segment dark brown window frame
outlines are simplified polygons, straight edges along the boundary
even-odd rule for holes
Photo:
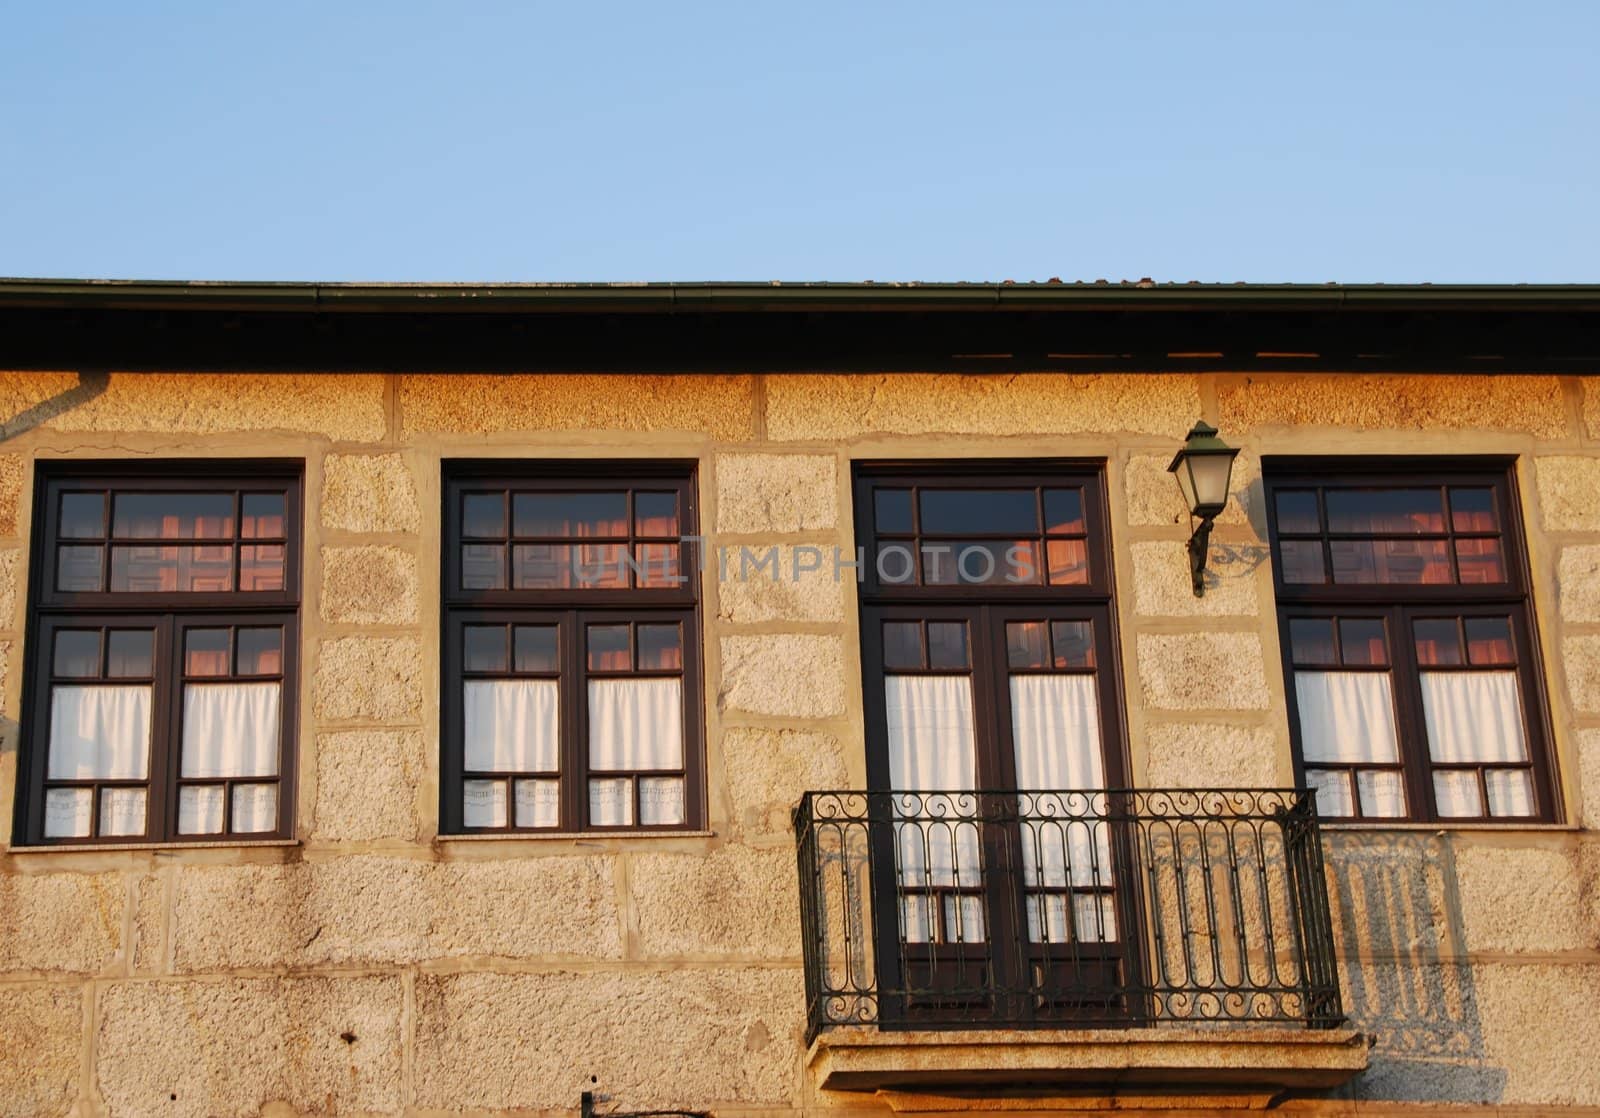
[[[22,747],[19,751],[14,844],[70,848],[115,845],[248,845],[293,839],[297,778],[300,582],[303,544],[304,468],[301,460],[196,458],[165,460],[70,460],[37,462],[35,473],[30,579],[23,677]],[[57,514],[61,491],[97,487],[115,493],[282,492],[285,500],[283,589],[268,591],[57,591],[56,549],[61,539]],[[91,837],[44,837],[44,805],[49,741],[50,690],[54,681],[52,633],[62,629],[133,626],[154,629],[149,773],[147,782],[62,782],[101,785],[135,784],[147,788],[147,826],[144,835],[99,835],[99,795],[91,800]],[[222,778],[191,782],[180,778],[181,746],[179,713],[186,679],[181,634],[189,628],[252,626],[282,626],[279,711],[279,770],[276,778]],[[178,834],[178,787],[184,783],[225,784],[224,828],[231,826],[232,783],[275,783],[278,789],[277,826],[269,832]],[[233,563],[237,585],[241,523],[236,506]],[[171,541],[139,539],[140,545],[167,546]],[[112,539],[108,500],[105,540]]]
[[[1558,764],[1554,747],[1514,456],[1420,456],[1348,457],[1263,456],[1263,488],[1280,637],[1279,641],[1296,781],[1303,786],[1306,778],[1289,622],[1313,617],[1382,618],[1388,635],[1390,663],[1385,670],[1393,682],[1396,731],[1407,806],[1406,816],[1323,815],[1330,825],[1387,826],[1413,824],[1453,827],[1512,826],[1554,824],[1564,821]],[[1284,582],[1276,499],[1279,490],[1354,488],[1363,486],[1406,488],[1491,487],[1495,493],[1506,582],[1500,583],[1333,583],[1313,584]],[[1421,701],[1421,673],[1410,627],[1415,620],[1488,614],[1510,617],[1517,675],[1536,811],[1530,816],[1444,816],[1436,811],[1432,774],[1452,767],[1431,762]],[[1358,814],[1361,810],[1357,790],[1351,789]],[[1308,767],[1338,769],[1340,764]]]
[[[706,771],[699,555],[692,541],[699,530],[698,463],[692,460],[595,460],[459,459],[442,462],[441,665],[441,768],[439,816],[441,834],[534,837],[556,834],[667,835],[702,831],[706,825]],[[496,488],[553,491],[675,490],[679,498],[679,584],[661,587],[462,590],[461,585],[461,496],[467,492]],[[513,796],[508,788],[505,827],[466,827],[462,820],[465,765],[462,685],[465,679],[461,630],[469,624],[558,625],[558,673],[560,708],[560,805],[558,826],[517,827]],[[588,669],[584,640],[588,624],[680,623],[682,639],[682,668],[675,672],[631,671],[623,674],[635,678],[669,675],[682,679],[684,724],[684,822],[665,825],[638,824],[639,772],[646,776],[666,770],[613,771],[617,776],[633,776],[634,824],[600,827],[588,823],[588,678],[617,678],[616,671]]]

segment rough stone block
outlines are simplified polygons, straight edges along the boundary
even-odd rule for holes
[[[323,481],[321,497],[321,521],[325,528],[361,533],[420,532],[422,522],[415,480],[400,453],[368,455],[328,454],[323,461]]]
[[[321,720],[417,721],[422,712],[423,655],[420,641],[412,638],[348,637],[322,641],[320,646],[315,689],[315,714]]]
[[[444,1109],[570,1109],[581,1090],[596,1090],[631,1108],[726,1109],[728,1104],[792,1105],[799,1094],[800,1021],[803,998],[799,969],[692,967],[658,972],[422,975],[416,984],[416,1105]],[[538,1044],[528,1044],[529,1023],[538,1023]]]
[[[1327,890],[1336,939],[1343,958],[1385,961],[1437,961],[1448,952],[1459,952],[1463,935],[1459,896],[1454,886],[1454,846],[1449,838],[1436,833],[1416,831],[1381,832],[1324,830],[1322,834]]]
[[[1207,633],[1185,634],[1141,634],[1137,640],[1138,667],[1145,703],[1152,708],[1176,710],[1243,710],[1266,709],[1271,701],[1265,679],[1266,668],[1259,638],[1253,633]]]
[[[1557,532],[1600,532],[1600,458],[1576,456],[1549,455],[1535,458],[1535,480],[1543,524],[1546,530]]]
[[[18,615],[19,588],[18,581],[22,552],[17,549],[0,550],[0,629],[22,628],[24,619]]]
[[[1600,712],[1600,636],[1571,636],[1564,639],[1562,644],[1563,656],[1562,669],[1565,673],[1570,700],[1575,709],[1586,712]]]
[[[386,839],[415,841],[420,828],[416,794],[424,769],[422,735],[418,731],[373,730],[322,734],[317,737],[317,784],[314,834],[329,841],[356,841]]]
[[[1155,541],[1134,543],[1131,547],[1136,614],[1147,616],[1187,617],[1254,616],[1259,613],[1258,580],[1271,581],[1266,546],[1234,543],[1213,539],[1208,556],[1204,596],[1194,596],[1188,549],[1185,541]]]
[[[1473,953],[1519,954],[1600,949],[1600,924],[1588,901],[1597,883],[1583,880],[1577,849],[1529,849],[1459,843],[1456,849],[1456,865],[1467,950]]]
[[[727,576],[718,580],[719,618],[736,623],[775,621],[837,621],[843,619],[844,579],[855,577],[849,568],[836,574],[832,547],[796,547],[774,545],[770,547],[751,547],[747,552],[735,545],[728,551]]]
[[[402,1105],[402,983],[397,976],[264,978],[116,983],[100,992],[96,1082],[110,1114],[214,1115],[270,1113],[273,1107],[293,1113],[397,1113]]]
[[[87,432],[149,432],[194,434],[279,430],[317,434],[334,440],[371,441],[383,438],[386,428],[386,392],[382,375],[118,373],[84,383],[76,373],[7,373],[0,377],[0,424],[37,423],[56,430]]]
[[[841,743],[831,734],[781,729],[736,727],[726,730],[722,743],[724,766],[732,799],[734,819],[740,831],[749,836],[793,836],[790,812],[805,791],[844,789],[850,783]]]
[[[611,375],[533,374],[509,376],[479,375],[402,375],[399,394],[403,433],[481,433],[549,430],[676,431],[702,433],[718,439],[748,438],[753,432],[754,380],[751,376],[711,375]]]
[[[720,701],[724,709],[767,715],[823,719],[844,713],[843,647],[840,638],[822,635],[777,634],[728,636],[721,639],[722,678]]]
[[[824,455],[778,454],[724,454],[715,458],[717,505],[716,530],[725,533],[782,533],[829,530],[836,526],[839,520],[836,458]]]
[[[794,853],[787,849],[759,851],[732,844],[709,854],[641,854],[631,860],[632,893],[639,920],[641,946],[646,956],[676,958],[723,954],[776,959],[799,959],[801,949]]]
[[[324,622],[365,625],[376,624],[398,625],[413,624],[418,621],[418,564],[415,556],[396,547],[384,546],[322,547],[323,582],[319,614]]]
[[[21,518],[21,511],[29,472],[26,460],[21,456],[13,454],[0,454],[0,537],[12,537],[25,534]]]
[[[0,972],[55,972],[98,974],[113,965],[123,947],[123,921],[127,890],[121,875],[112,874],[50,873],[0,875]]]
[[[1600,1075],[1595,1074],[1593,1054],[1600,1050],[1600,1019],[1592,1009],[1600,1000],[1600,963],[1564,965],[1481,964],[1473,970],[1479,990],[1489,1062],[1505,1071],[1504,1095],[1495,1101],[1505,1104],[1600,1107]]]
[[[1600,544],[1561,548],[1558,568],[1559,610],[1563,620],[1569,622],[1600,622]],[[1600,492],[1596,492],[1596,502],[1600,505]]]
[[[166,933],[165,920],[166,898],[166,878],[156,874],[145,874],[130,881],[130,905],[132,909],[132,941],[130,946],[133,973],[140,974],[158,973],[166,968]]]
[[[1154,788],[1270,788],[1291,785],[1288,772],[1280,773],[1278,739],[1271,730],[1216,724],[1178,724],[1152,723],[1146,725],[1145,738],[1148,752],[1147,777],[1139,784]]]
[[[1558,377],[1310,374],[1253,374],[1219,386],[1219,424],[1224,436],[1267,428],[1353,428],[1361,430],[1485,430],[1522,432],[1555,439],[1567,434],[1566,409]]]
[[[775,439],[835,439],[870,433],[1035,434],[1136,432],[1181,438],[1201,412],[1197,378],[1191,376],[1093,375],[1039,373],[995,375],[912,374],[788,375],[769,378],[766,384],[768,434]]]
[[[0,1038],[4,1038],[3,1054],[0,1058],[0,1115],[65,1116],[74,1107],[80,1074],[83,1021],[82,995],[78,988],[31,986],[0,986]]]
[[[1582,821],[1584,826],[1591,830],[1600,830],[1600,730],[1579,730],[1575,736],[1577,745],[1579,793],[1582,801]]]

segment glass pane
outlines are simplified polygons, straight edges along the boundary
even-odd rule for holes
[[[471,679],[462,684],[463,720],[463,768],[470,774],[510,772],[526,774],[558,772],[560,768],[559,747],[560,730],[559,685],[557,679]]]
[[[680,825],[685,821],[686,813],[683,777],[641,777],[639,781],[640,823],[646,826],[663,826]]]
[[[1430,760],[1444,765],[1477,762],[1526,762],[1528,755],[1517,676],[1514,671],[1450,671],[1430,670],[1419,674]]]
[[[1329,532],[1338,533],[1413,534],[1445,532],[1442,492],[1431,489],[1327,489],[1325,493]]]
[[[504,493],[469,493],[462,496],[462,535],[469,537],[502,537],[506,536],[505,497]]]
[[[113,535],[120,538],[149,539],[226,539],[234,535],[234,496],[229,493],[162,493],[158,494],[116,494],[113,498]]]
[[[1315,491],[1280,491],[1276,497],[1277,522],[1278,532],[1288,534],[1313,534],[1321,532]]]
[[[1515,656],[1509,619],[1501,617],[1466,618],[1465,623],[1468,657],[1470,664],[1485,666],[1515,664]]]
[[[682,670],[682,645],[680,625],[674,624],[639,624],[636,635],[639,670]]]
[[[102,548],[98,546],[65,546],[58,549],[56,588],[61,591],[80,592],[96,592],[102,590]]]
[[[636,544],[634,571],[635,585],[641,588],[670,588],[682,585],[686,580],[680,572],[680,549],[678,544],[656,543]]]
[[[939,622],[929,621],[927,630],[929,665],[933,670],[966,670],[970,664],[970,660],[966,622]]]
[[[92,791],[87,788],[54,788],[46,790],[44,806],[44,835],[49,838],[89,837],[92,812]]]
[[[99,492],[86,493],[65,493],[61,495],[58,534],[65,538],[99,538],[104,536],[104,494]]]
[[[598,827],[631,825],[633,821],[632,782],[629,778],[604,778],[589,780],[589,824]]]
[[[1382,583],[1395,584],[1448,584],[1452,579],[1447,541],[1419,539],[1415,540],[1335,540],[1330,543],[1334,582],[1342,584]]]
[[[1088,560],[1086,542],[1082,540],[1052,540],[1047,541],[1047,553],[1049,573],[1049,581],[1052,585],[1088,583],[1089,579]]]
[[[910,534],[913,530],[911,491],[902,489],[876,489],[874,493],[875,527],[878,533],[893,534]]]
[[[463,785],[463,825],[471,828],[492,827],[505,827],[507,816],[506,786],[504,781],[494,780],[464,780]]]
[[[626,493],[621,492],[590,492],[586,493],[518,493],[513,496],[513,530],[517,537],[626,537],[628,533]]]
[[[630,562],[629,552],[625,546],[616,544],[594,545],[518,544],[513,549],[512,589],[610,589],[627,588]]]
[[[677,494],[672,492],[638,492],[634,494],[635,516],[635,533],[642,536],[676,536],[679,532],[677,508]]]
[[[924,582],[928,585],[1009,585],[1040,582],[1037,541],[960,541],[949,543],[925,543],[921,544]],[[1049,543],[1051,548],[1061,547],[1083,549],[1083,540],[1060,540]]]
[[[284,589],[284,546],[279,544],[247,545],[241,548],[240,577],[240,591],[251,592],[280,591]]]
[[[506,585],[505,561],[506,549],[504,545],[481,545],[470,544],[462,546],[462,590],[487,590],[504,589]]]
[[[223,785],[186,785],[179,788],[178,817],[178,829],[181,834],[219,834],[223,832],[225,789]]]
[[[1041,621],[1009,622],[1006,626],[1008,666],[1013,670],[1044,669],[1049,663],[1046,625]]]
[[[1490,532],[1498,530],[1498,518],[1495,506],[1493,490],[1488,488],[1453,488],[1449,490],[1453,529],[1458,532]]]
[[[1318,766],[1323,763],[1392,763],[1400,760],[1395,726],[1393,690],[1388,672],[1369,672],[1296,670],[1294,678],[1302,756],[1309,765]]]
[[[1095,664],[1092,623],[1088,621],[1056,621],[1051,624],[1054,666],[1059,669],[1093,668]]]
[[[149,772],[152,689],[149,685],[93,686],[58,685],[51,689],[47,780],[147,780]]]
[[[229,676],[229,630],[225,628],[211,629],[188,629],[185,635],[185,674],[192,676]]]
[[[1348,774],[1344,771],[1308,769],[1304,770],[1307,787],[1316,793],[1316,803],[1318,815],[1327,818],[1352,817],[1356,812]]]
[[[1284,584],[1319,584],[1325,581],[1324,561],[1321,541],[1316,540],[1300,541],[1285,540],[1278,545]]]
[[[142,593],[163,592],[224,592],[233,589],[233,549],[229,546],[120,546],[112,548],[110,586],[112,592]]]
[[[587,630],[587,660],[590,671],[628,671],[632,669],[629,645],[628,625],[588,625]]]
[[[548,828],[560,826],[560,785],[558,780],[519,780],[514,782],[515,812],[515,825],[519,827],[531,827]]]
[[[1506,573],[1499,539],[1461,539],[1456,541],[1455,545],[1460,582],[1464,584],[1498,584],[1506,581]]]
[[[884,651],[883,656],[885,669],[919,669],[924,667],[921,644],[921,624],[914,622],[884,622],[883,627]]]
[[[147,793],[144,788],[125,788],[107,787],[100,790],[100,812],[98,832],[101,836],[141,836],[146,832]]]
[[[56,633],[53,661],[53,674],[59,677],[82,678],[94,678],[100,675],[100,635],[99,631],[61,630]]]
[[[283,538],[285,534],[285,502],[282,494],[244,494],[242,498],[242,513],[241,536],[245,538]]]
[[[1439,816],[1447,818],[1478,818],[1484,815],[1476,771],[1436,771],[1433,776],[1435,798]]]
[[[1362,816],[1373,818],[1401,818],[1407,815],[1407,809],[1403,777],[1400,772],[1388,770],[1366,770],[1357,772],[1356,776]]]
[[[239,629],[236,635],[237,675],[275,675],[282,672],[282,630],[278,627],[251,627]]]
[[[538,673],[558,671],[558,628],[552,625],[535,626],[515,626],[514,631],[514,671],[521,673]]]
[[[1536,814],[1531,776],[1527,770],[1486,770],[1484,775],[1489,804],[1489,815],[1496,817],[1524,817]]]
[[[950,896],[946,894],[943,898],[944,927],[942,940],[948,943],[983,943],[985,936],[983,917],[983,897],[967,895]]]
[[[180,775],[185,778],[267,777],[277,775],[280,749],[280,684],[272,683],[187,684],[183,691],[182,731]]]
[[[506,629],[504,625],[469,625],[464,628],[464,644],[463,669],[468,672],[503,672],[507,670]]]
[[[1082,492],[1079,488],[1067,489],[1048,489],[1044,491],[1045,531],[1050,534],[1080,534],[1085,532],[1085,524]]]
[[[879,544],[875,560],[875,572],[879,581],[886,585],[913,585],[916,581],[917,560],[912,545],[905,543]]]
[[[111,678],[150,678],[153,673],[153,633],[149,630],[113,630],[108,635],[108,664],[107,675]]]
[[[1389,664],[1384,623],[1381,619],[1365,618],[1348,618],[1339,621],[1342,658],[1346,666],[1379,666]]]
[[[675,678],[627,678],[619,679],[590,679],[587,689],[589,766],[592,772],[677,771],[684,769],[684,729],[682,680]]]
[[[1299,665],[1331,665],[1337,663],[1333,634],[1333,622],[1329,619],[1311,619],[1298,618],[1289,620],[1289,629],[1292,662]]]
[[[270,832],[277,829],[277,803],[278,789],[275,783],[239,784],[233,786],[230,830],[235,833],[257,833]]]
[[[919,493],[922,534],[966,534],[1009,533],[1026,536],[1039,534],[1039,516],[1035,491],[1008,489],[922,489]]]
[[[1454,619],[1418,619],[1413,626],[1418,663],[1425,666],[1443,666],[1458,665],[1463,662],[1458,622]]]

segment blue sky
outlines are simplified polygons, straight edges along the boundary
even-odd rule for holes
[[[767,2],[591,3],[46,3],[0,0],[0,275],[317,280],[890,280],[1113,279],[1297,281],[1600,282],[1600,3],[1187,3]]]

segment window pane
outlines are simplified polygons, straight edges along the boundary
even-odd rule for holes
[[[663,826],[680,825],[685,821],[686,813],[683,777],[642,777],[639,781],[640,823],[646,826]]]
[[[518,544],[513,549],[512,589],[606,589],[627,588],[629,573],[629,553],[625,545],[613,544],[566,545],[560,544]]]
[[[635,532],[642,536],[675,536],[679,534],[677,507],[677,494],[672,492],[638,492],[634,494],[635,514]]]
[[[633,820],[632,803],[632,780],[625,778],[608,778],[589,780],[589,825],[598,827],[631,825]]]
[[[1366,762],[1393,763],[1400,759],[1395,728],[1392,686],[1388,673],[1296,671],[1295,684],[1303,759],[1312,766],[1319,762],[1354,763]]]
[[[926,585],[995,585],[1036,584],[1041,580],[1037,541],[968,541],[922,544],[923,579]],[[1050,547],[1076,548],[1080,553],[1084,545],[1082,540],[1058,540],[1050,542]]]
[[[280,736],[280,685],[276,682],[248,683],[187,684],[184,688],[180,775],[186,778],[219,778],[276,776],[279,768]]]
[[[1453,529],[1458,532],[1489,532],[1498,530],[1498,518],[1494,500],[1494,490],[1487,488],[1453,488],[1449,491]]]
[[[104,494],[100,492],[85,493],[62,493],[60,500],[58,534],[65,538],[99,538],[105,535],[104,511],[105,507]]]
[[[1509,665],[1516,662],[1509,619],[1501,617],[1466,618],[1465,623],[1468,658],[1473,665],[1488,666]]]
[[[148,780],[152,690],[148,685],[100,686],[56,686],[51,689],[50,730],[46,777],[51,780]]]
[[[1088,621],[1058,621],[1051,624],[1054,666],[1059,669],[1090,668],[1095,666],[1092,623]]]
[[[1082,490],[1074,489],[1046,489],[1043,495],[1045,514],[1045,532],[1052,534],[1082,534],[1085,530]]]
[[[469,537],[502,537],[506,536],[505,495],[501,493],[469,494],[462,496],[462,535]]]
[[[545,779],[541,780],[519,780],[514,782],[515,816],[515,826],[548,828],[560,826],[560,781]]]
[[[1316,540],[1302,541],[1285,540],[1280,542],[1279,549],[1284,584],[1322,584],[1325,580],[1323,551],[1321,542]]]
[[[917,580],[917,556],[911,543],[879,543],[875,560],[875,572],[879,581],[886,585],[914,585]]]
[[[1321,532],[1315,491],[1281,491],[1276,496],[1277,525],[1279,533],[1292,534],[1312,534]]]
[[[53,674],[59,677],[82,678],[94,678],[100,676],[100,633],[96,630],[61,630],[56,633],[54,641]]]
[[[626,494],[622,492],[590,492],[586,493],[518,493],[513,496],[513,527],[515,535],[521,537],[624,537],[628,535]]]
[[[229,676],[229,630],[225,628],[205,629],[188,629],[185,635],[185,674],[192,676]]]
[[[502,672],[507,671],[506,628],[502,625],[482,626],[470,625],[464,627],[464,644],[463,669],[468,672]]]
[[[463,784],[463,825],[471,828],[492,827],[505,827],[507,815],[506,788],[504,781],[492,780],[465,780]]]
[[[874,493],[875,527],[878,533],[893,534],[910,534],[913,530],[911,491],[902,489],[876,489]]]
[[[149,630],[113,630],[108,635],[108,664],[107,675],[111,678],[147,678],[153,675],[153,633]]]
[[[1045,623],[1041,621],[1011,622],[1006,624],[1008,665],[1012,670],[1043,669],[1049,664]]]
[[[1426,671],[1420,677],[1430,759],[1437,763],[1451,764],[1479,762],[1526,762],[1529,758],[1523,731],[1521,700],[1515,671]]]
[[[1049,572],[1049,581],[1052,585],[1088,583],[1089,577],[1087,547],[1084,540],[1052,540],[1046,541]]]
[[[178,809],[178,829],[181,834],[219,834],[223,832],[225,789],[223,785],[188,785],[180,787]]]
[[[1389,663],[1384,622],[1380,619],[1357,618],[1339,620],[1340,635],[1343,663],[1348,666],[1381,666]]]
[[[242,513],[241,536],[245,538],[281,538],[285,536],[285,502],[282,494],[244,494],[242,498]]]
[[[616,772],[647,770],[681,770],[684,766],[682,683],[678,678],[640,679],[591,679],[588,684],[588,754],[591,771]]]
[[[1455,619],[1418,619],[1413,625],[1418,663],[1425,666],[1443,666],[1458,665],[1463,662],[1458,624]]]
[[[1502,583],[1506,581],[1506,573],[1499,539],[1458,539],[1455,544],[1460,583],[1472,585]]]
[[[1295,618],[1289,620],[1289,629],[1292,662],[1302,665],[1333,665],[1337,663],[1334,641],[1332,620]]]
[[[634,576],[636,585],[641,588],[671,588],[682,585],[687,581],[680,571],[680,549],[677,543],[647,543],[636,545],[635,552]]]
[[[505,561],[506,549],[504,545],[483,545],[470,544],[462,546],[462,590],[485,590],[504,589],[506,585]]]
[[[1452,581],[1447,540],[1418,539],[1414,540],[1333,540],[1330,544],[1334,583],[1343,584],[1386,583],[1395,584],[1447,584]]]
[[[1319,816],[1333,818],[1355,816],[1355,804],[1348,774],[1337,770],[1320,770],[1308,768],[1305,772],[1307,787],[1316,793],[1316,803]]]
[[[58,548],[56,586],[58,590],[73,592],[96,592],[102,590],[102,548],[97,546],[66,546]]]
[[[478,773],[491,772],[546,773],[559,771],[559,682],[553,679],[507,679],[503,680],[471,680],[463,682],[463,763],[466,771]]]
[[[1536,814],[1531,775],[1527,770],[1490,770],[1486,771],[1484,775],[1489,804],[1489,815],[1496,817],[1524,817]]]
[[[922,532],[928,534],[958,534],[1013,533],[1025,536],[1038,534],[1040,529],[1036,493],[1032,490],[989,489],[979,490],[922,489],[919,493]]]
[[[100,813],[98,832],[101,836],[143,836],[146,830],[147,793],[145,788],[129,788],[107,787],[100,790]]]
[[[92,814],[92,791],[87,788],[55,788],[46,790],[44,804],[44,834],[46,838],[89,837]]]
[[[1356,777],[1362,816],[1373,818],[1404,818],[1407,814],[1407,809],[1403,775],[1399,772],[1391,770],[1365,770],[1357,772]]]
[[[239,590],[249,592],[283,591],[284,587],[284,561],[285,549],[282,544],[248,545],[241,548],[240,577]]]
[[[1475,771],[1436,771],[1433,775],[1434,792],[1438,815],[1447,818],[1475,818],[1484,816],[1482,800]]]
[[[1324,496],[1327,509],[1329,531],[1336,533],[1413,534],[1444,532],[1445,528],[1441,491],[1434,489],[1327,489]]]
[[[590,671],[627,671],[632,669],[629,645],[629,627],[625,624],[613,625],[588,625],[587,630],[587,661]]]
[[[230,826],[232,832],[241,834],[271,832],[277,829],[278,801],[278,786],[274,783],[235,784],[231,792],[232,804]]]
[[[120,538],[150,539],[227,539],[234,535],[234,496],[228,493],[170,493],[148,494],[124,493],[113,496],[113,535]]]
[[[250,627],[239,629],[236,634],[237,652],[237,675],[274,675],[282,672],[282,629],[278,627]]]
[[[120,546],[112,548],[110,586],[112,592],[142,593],[165,592],[224,592],[233,589],[233,550],[231,546]]]
[[[969,668],[970,660],[967,637],[967,627],[965,622],[939,622],[929,621],[927,630],[929,665],[933,670],[963,670]]]
[[[682,645],[680,625],[674,624],[639,624],[636,635],[639,670],[680,670],[682,666]]]
[[[884,653],[884,665],[886,669],[915,670],[924,667],[921,644],[921,624],[914,622],[884,622],[883,627]]]
[[[552,625],[535,626],[515,626],[514,631],[514,670],[520,673],[533,673],[554,672],[558,670],[558,628]]]

